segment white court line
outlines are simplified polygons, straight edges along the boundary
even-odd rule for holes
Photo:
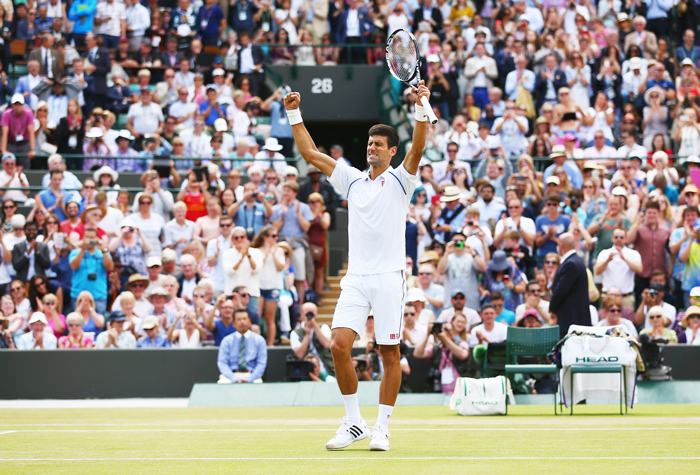
[[[334,460],[371,461],[379,461],[383,460],[392,462],[401,461],[444,461],[448,460],[461,461],[497,461],[501,460],[538,461],[602,460],[644,460],[655,461],[660,460],[667,461],[672,460],[689,461],[700,460],[700,457],[692,456],[673,456],[667,457],[643,456],[639,457],[609,456],[582,456],[578,457],[554,456],[532,457],[524,456],[464,457],[394,457],[382,457],[378,455],[377,457],[270,457],[191,457],[119,458],[0,458],[0,462],[113,462],[174,461],[259,461],[263,462],[272,461],[330,461]]]
[[[0,432],[0,436],[1,435],[9,434],[14,433],[18,431],[2,431],[4,432]]]
[[[26,433],[46,432],[69,433],[93,433],[141,432],[145,433],[156,432],[278,432],[326,432],[333,428],[231,428],[223,429],[215,428],[193,429],[183,428],[181,429],[19,429],[7,432]],[[514,431],[518,432],[543,431],[637,431],[657,431],[661,430],[668,431],[699,431],[700,427],[631,427],[625,428],[619,427],[615,428],[603,427],[575,428],[564,427],[548,428],[488,428],[457,427],[453,428],[392,428],[392,431],[434,431],[438,432],[467,431],[471,432],[478,431],[484,432],[499,431]]]

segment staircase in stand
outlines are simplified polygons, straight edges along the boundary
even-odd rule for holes
[[[340,281],[347,271],[347,262],[340,271],[338,276],[329,276],[328,279],[329,290],[323,292],[321,296],[322,304],[318,310],[318,320],[319,324],[327,323],[330,326],[337,301],[340,295]]]

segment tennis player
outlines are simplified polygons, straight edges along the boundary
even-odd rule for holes
[[[290,93],[285,98],[285,104],[296,144],[303,158],[320,169],[348,201],[349,217],[349,259],[347,275],[341,281],[341,294],[338,300],[332,323],[331,347],[338,384],[344,400],[346,416],[336,434],[325,446],[330,450],[342,449],[357,441],[370,437],[369,450],[389,451],[390,447],[388,425],[399,390],[401,379],[399,343],[401,338],[406,285],[405,278],[405,224],[410,200],[418,181],[417,173],[426,138],[426,111],[421,105],[416,106],[416,123],[411,147],[400,166],[394,170],[389,164],[398,150],[399,140],[397,131],[392,127],[380,124],[370,127],[367,148],[368,173],[338,162],[318,151],[301,118],[299,93]],[[376,339],[384,368],[384,375],[380,387],[378,419],[371,433],[360,413],[357,391],[358,382],[350,351],[357,336],[364,328],[371,308],[374,314]],[[412,91],[419,97],[429,98],[429,91],[422,80]]]

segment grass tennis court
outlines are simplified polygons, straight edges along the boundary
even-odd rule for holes
[[[368,452],[368,438],[343,451],[327,452],[323,446],[340,424],[343,407],[127,409],[0,409],[0,473],[102,474],[147,473],[277,473],[323,474],[330,473],[437,473],[558,473],[700,473],[700,405],[638,405],[628,416],[615,415],[618,406],[576,406],[576,416],[552,416],[550,406],[511,406],[508,416],[470,418],[453,415],[447,407],[422,406],[396,407],[390,429],[392,450],[388,452]],[[373,425],[377,409],[368,407],[362,409],[369,426]]]

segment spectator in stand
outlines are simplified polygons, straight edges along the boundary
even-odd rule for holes
[[[634,292],[636,275],[642,272],[642,258],[639,252],[625,246],[627,232],[621,228],[616,228],[612,234],[612,247],[601,251],[598,255],[595,267],[595,271],[596,275],[602,275],[602,288],[604,295],[612,287],[619,288],[623,295],[622,305],[629,307],[635,307]]]
[[[76,300],[82,290],[88,290],[92,295],[95,301],[95,308],[100,315],[106,313],[107,303],[107,272],[111,271],[114,265],[105,243],[99,239],[96,228],[85,228],[84,237],[81,247],[72,251],[69,256],[70,266],[73,271],[73,283],[70,296]]]
[[[172,325],[169,327],[167,335],[168,341],[172,343],[174,348],[198,348],[202,347],[202,343],[207,337],[205,329],[196,319],[193,312],[187,311],[178,315]],[[183,322],[180,328],[176,329],[181,318]]]
[[[136,339],[132,333],[124,330],[124,324],[126,317],[122,311],[111,311],[109,317],[109,328],[98,336],[95,343],[95,347],[99,349],[109,348],[132,349],[137,347],[137,343]]]
[[[566,160],[567,156],[565,150],[556,146],[552,148],[552,152],[549,156],[554,163],[544,170],[544,179],[551,177],[556,167],[563,167],[566,171],[570,182],[573,188],[581,189],[583,182],[583,177],[578,167],[572,163]]]
[[[29,194],[29,190],[21,190],[30,186],[26,176],[23,172],[23,168],[16,166],[17,160],[14,154],[8,153],[2,156],[2,170],[0,170],[0,186],[4,187],[17,188],[14,190],[6,190],[0,191],[0,199],[11,199],[22,204],[26,201]]]
[[[265,226],[255,238],[251,247],[257,249],[262,255],[262,265],[258,272],[260,283],[260,297],[258,301],[258,307],[263,313],[266,323],[267,332],[266,339],[269,346],[273,346],[276,338],[277,329],[275,321],[275,317],[280,295],[280,290],[284,285],[282,272],[285,266],[285,259],[284,250],[278,247],[278,230],[273,226]]]
[[[696,306],[690,306],[686,311],[681,321],[681,325],[685,330],[678,332],[678,340],[679,344],[700,345],[700,335],[697,333],[700,328],[700,307]]]
[[[318,313],[318,309],[316,305],[310,302],[305,302],[300,309],[300,313],[303,318],[299,320],[299,324],[290,335],[291,346],[297,358],[303,359],[310,355],[318,358],[323,371],[335,377],[335,370],[332,356],[330,348],[331,340],[331,328],[326,324],[319,324],[317,320]]]
[[[35,275],[43,275],[50,266],[50,259],[48,246],[42,242],[37,242],[37,236],[38,232],[37,223],[33,221],[28,221],[24,226],[25,240],[16,244],[12,250],[12,265],[16,273],[16,278],[25,283]]]
[[[508,217],[500,219],[496,224],[494,236],[494,245],[498,248],[503,247],[503,242],[506,232],[512,230],[517,231],[520,237],[518,242],[520,246],[526,247],[531,255],[534,246],[536,234],[536,227],[535,222],[531,219],[523,216],[523,212],[524,208],[520,199],[516,198],[508,201]]]
[[[678,338],[676,332],[669,328],[666,324],[668,320],[665,315],[666,313],[662,307],[658,306],[653,306],[648,311],[647,320],[649,323],[640,332],[640,336],[646,334],[650,336],[652,340],[661,340],[661,342],[669,344],[674,344],[678,343]]]
[[[622,309],[623,307],[622,300],[618,298],[608,296],[603,299],[602,306],[602,310],[604,311],[596,325],[604,327],[609,326],[619,326],[623,327],[627,334],[636,338],[638,335],[634,325],[631,321],[622,317]],[[603,312],[599,312],[600,315]]]
[[[260,295],[259,279],[258,275],[263,265],[263,257],[261,252],[257,249],[251,247],[245,229],[237,225],[232,231],[232,237],[233,247],[225,251],[222,257],[223,267],[227,275],[225,290],[225,294],[229,295],[235,287],[245,285],[251,298],[250,304],[255,311],[259,313],[258,303],[257,299]]]
[[[505,251],[498,250],[493,253],[492,259],[487,263],[487,270],[484,274],[479,289],[482,299],[485,300],[494,292],[498,291],[501,299],[505,301],[504,309],[512,312],[520,304],[521,296],[525,291],[526,283],[518,268],[507,257]],[[499,316],[504,308],[497,308],[497,313]]]
[[[408,347],[414,347],[419,342],[427,339],[427,326],[419,321],[418,320],[418,313],[414,303],[406,303],[404,310],[404,324],[402,340]]]
[[[45,315],[40,312],[34,312],[29,320],[29,326],[31,331],[22,335],[14,341],[18,350],[46,349],[57,349],[57,340],[52,331],[44,331],[47,325],[47,321]]]
[[[170,347],[171,345],[166,336],[159,331],[159,326],[158,317],[152,315],[145,318],[143,322],[143,330],[145,331],[146,335],[138,339],[137,344],[137,348],[163,348]]]
[[[304,283],[306,279],[307,271],[313,265],[307,242],[305,238],[314,218],[311,208],[306,204],[297,200],[299,185],[292,181],[287,181],[282,186],[282,203],[274,206],[270,222],[280,233],[293,249],[292,262],[295,269],[296,280],[295,285],[300,302],[304,302],[305,288]]]
[[[526,152],[527,142],[525,136],[528,132],[529,128],[527,118],[516,114],[516,106],[513,98],[506,102],[506,109],[502,117],[497,118],[494,123],[491,133],[499,136],[503,148],[506,154],[507,158],[512,159],[516,158]],[[526,70],[528,73],[533,75],[532,80],[534,88],[534,72]],[[516,73],[518,71],[513,71],[509,76]]]
[[[30,169],[30,160],[34,158],[36,152],[34,122],[34,115],[31,109],[25,107],[25,99],[23,95],[17,93],[12,96],[11,105],[2,114],[0,121],[0,125],[2,129],[2,135],[0,145],[0,150],[4,156],[9,153],[18,154],[22,157],[16,162],[24,169]]]
[[[504,323],[507,325],[513,325],[515,322],[515,313],[512,311],[504,308],[504,299],[502,293],[499,291],[494,291],[490,297],[490,302],[493,306],[497,313],[496,320],[494,321]]]
[[[560,213],[560,196],[557,194],[548,194],[545,205],[547,213],[537,217],[535,223],[537,232],[535,242],[537,246],[537,266],[542,269],[544,258],[548,253],[556,253],[560,236],[568,230],[570,224],[570,220],[567,216]]]
[[[221,374],[218,383],[238,383],[261,382],[267,365],[267,348],[263,338],[250,330],[251,323],[246,310],[237,308],[234,313],[234,324],[236,332],[228,336],[221,341],[217,363]]]
[[[437,272],[445,275],[445,308],[451,308],[451,303],[447,304],[447,296],[453,296],[453,289],[466,289],[466,305],[470,308],[475,309],[479,308],[479,293],[477,279],[478,272],[486,272],[487,264],[475,250],[465,244],[466,236],[460,232],[452,234],[452,240],[447,244],[445,252],[439,262]]]
[[[525,302],[517,307],[515,311],[516,322],[517,322],[524,318],[526,312],[531,311],[535,311],[540,321],[550,324],[549,301],[542,299],[542,286],[535,280],[532,281],[527,283],[525,294]]]
[[[83,319],[81,315],[76,313],[71,313],[66,318],[68,334],[60,337],[58,340],[58,349],[86,349],[95,348],[94,339],[88,335],[87,336],[83,330]]]
[[[419,266],[417,275],[418,279],[416,284],[418,289],[423,293],[426,300],[425,308],[433,312],[436,316],[439,315],[442,310],[443,304],[443,300],[445,296],[444,287],[434,282],[436,269],[431,263],[424,263]]]
[[[143,193],[138,198],[138,212],[133,213],[126,217],[122,222],[122,227],[127,226],[138,228],[140,233],[146,238],[151,247],[148,256],[160,256],[162,252],[162,237],[165,221],[162,215],[151,213],[151,207],[153,203],[153,198],[151,194],[147,193]]]
[[[648,287],[652,270],[660,269],[666,273],[667,267],[666,250],[668,246],[670,231],[660,225],[660,205],[655,201],[648,201],[643,212],[638,214],[627,235],[627,243],[632,244],[642,257],[642,271],[635,276],[635,295],[638,301],[642,290]]]
[[[657,283],[651,284],[641,292],[640,302],[634,314],[634,324],[638,327],[651,329],[653,325],[649,317],[652,308],[659,307],[662,311],[664,316],[662,325],[670,328],[675,321],[677,312],[673,306],[663,301],[665,295],[665,291],[662,285]]]
[[[326,209],[323,196],[319,193],[313,192],[308,198],[308,203],[314,216],[307,234],[314,267],[314,279],[312,287],[316,294],[319,306],[321,304],[320,297],[323,291],[325,272],[328,260],[327,251],[327,232],[331,225],[331,215]],[[329,185],[330,191],[334,194],[333,188]]]

